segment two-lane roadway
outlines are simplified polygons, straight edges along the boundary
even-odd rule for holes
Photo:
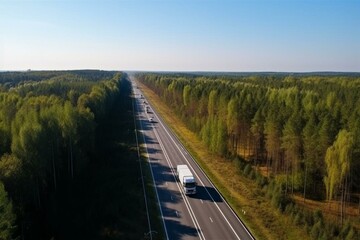
[[[143,96],[140,90],[136,87],[136,83],[132,79],[133,91],[135,98],[136,114],[138,123],[142,133],[155,186],[167,239],[197,239],[208,240],[212,239],[217,240],[236,239],[240,240],[254,239],[238,217],[219,193],[214,186],[189,153],[172,132],[161,119],[154,109]],[[195,176],[197,183],[197,193],[194,195],[185,195],[180,185],[175,176],[176,166],[179,164],[187,164],[192,172]]]

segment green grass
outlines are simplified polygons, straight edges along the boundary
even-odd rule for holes
[[[187,129],[183,122],[181,122],[174,112],[166,106],[156,94],[142,84],[138,84],[147,98],[154,106],[164,120],[172,129],[187,148],[221,193],[257,239],[299,239],[299,235],[303,239],[310,239],[305,230],[298,227],[293,223],[290,217],[282,215],[278,210],[271,206],[269,200],[265,197],[263,192],[254,181],[252,181],[238,173],[238,169],[233,161],[222,158],[214,154],[211,154],[194,133]],[[243,210],[246,212],[244,215]]]

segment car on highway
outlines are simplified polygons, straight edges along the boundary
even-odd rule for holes
[[[150,123],[154,122],[154,121],[153,117],[150,117],[149,120]]]

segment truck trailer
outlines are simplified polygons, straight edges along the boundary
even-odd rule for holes
[[[187,165],[177,165],[177,172],[176,170],[177,176],[182,186],[182,188],[185,194],[195,194],[196,192],[196,183],[195,178],[190,170]]]

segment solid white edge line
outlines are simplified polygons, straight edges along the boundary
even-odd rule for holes
[[[250,238],[254,239],[252,235],[248,230],[239,217],[234,211],[224,198],[222,196],[215,186],[214,186],[212,182],[194,159],[190,153],[189,155],[193,161],[198,167],[199,169],[207,179],[223,200],[230,210],[247,233]],[[158,121],[162,126],[180,152],[183,156],[186,161],[194,172],[197,177],[199,177],[198,176],[184,155],[180,150],[178,146],[169,132],[162,122],[162,120],[158,115],[156,112],[154,107],[152,107],[153,111],[153,114],[157,116]],[[228,221],[219,207],[213,199],[209,192],[208,192],[206,188],[205,189],[223,216],[237,237],[240,239],[229,222]],[[179,145],[183,146],[181,142],[178,139]],[[203,183],[200,178],[201,183],[203,184]],[[177,138],[175,134],[174,136]]]
[[[247,228],[241,220],[240,218],[235,212],[229,204],[223,197],[222,195],[214,185],[207,175],[206,174],[195,160],[191,154],[189,152],[189,156],[193,161],[198,168],[206,178],[211,185],[216,191],[219,195],[223,201],[227,206],[230,211],[241,225],[246,232],[250,238],[254,240],[254,238]],[[175,143],[175,142],[172,137],[169,133],[167,129],[162,122],[162,119],[158,116],[157,112],[153,106],[152,105],[153,113],[156,116],[158,120],[165,130],[177,147],[179,146]],[[175,134],[174,135],[174,136],[177,140],[180,146],[186,147],[180,142]],[[189,163],[187,159],[185,157],[185,160]],[[193,172],[197,175],[195,171]],[[149,105],[151,104],[148,101]],[[218,209],[220,208],[217,205]],[[191,166],[191,165],[189,166],[193,169]],[[212,198],[210,194],[208,193],[210,196]],[[226,218],[225,218],[227,222],[228,222]]]
[[[141,134],[144,142],[145,148],[147,155],[146,159],[147,157],[148,162],[150,165],[150,169],[152,177],[152,179],[155,190],[157,196],[157,200],[161,215],[161,217],[163,224],[164,229],[166,237],[167,240],[169,240],[169,239],[165,222],[160,201],[160,200],[157,189],[157,185],[156,185],[152,169],[152,166],[149,158],[149,154],[147,148],[146,140],[145,139],[144,134]],[[138,121],[140,123],[140,127],[143,132],[143,130],[142,122],[139,118]],[[138,104],[136,99],[136,110],[138,110]]]
[[[135,135],[137,147],[137,151],[139,164],[140,168],[141,179],[143,191],[145,203],[146,213],[147,211],[147,217],[149,229],[150,232],[152,231],[151,227],[151,223],[149,214],[148,207],[146,192],[143,174],[141,161],[140,148],[138,138],[138,132],[136,121],[137,116],[137,111],[135,111],[136,100],[135,95],[133,90],[135,90],[132,87],[132,94],[134,97],[131,98],[132,104],[133,116],[135,131]],[[152,239],[152,235],[150,234],[150,239]]]
[[[169,157],[160,137],[158,134],[156,129],[154,128],[153,127],[153,131],[155,135],[164,154],[166,161],[167,161],[176,184],[183,199],[186,207],[199,235],[200,239],[206,239],[203,233],[193,210],[188,200],[185,195],[181,189],[180,185],[177,180],[175,175],[174,168]]]
[[[211,199],[214,203],[217,208],[227,223],[229,227],[230,227],[234,234],[237,238],[237,239],[241,240],[241,239],[236,232],[224,214],[221,210],[217,203],[216,203],[211,195],[206,188],[205,185],[201,179],[191,165],[188,160],[180,149],[179,147],[174,140],[165,127],[159,119],[158,117],[158,120],[161,124],[165,131],[173,142],[174,144],[177,148],[183,157],[184,159],[188,164],[204,188],[205,190],[208,194]]]

